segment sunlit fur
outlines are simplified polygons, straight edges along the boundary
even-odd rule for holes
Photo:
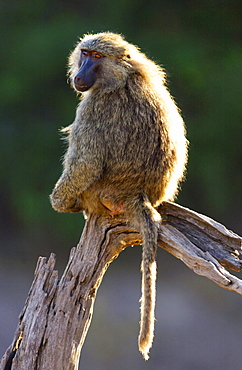
[[[165,71],[145,56],[137,47],[125,41],[121,35],[107,32],[93,35],[87,35],[80,39],[69,59],[69,76],[72,86],[81,64],[80,55],[82,49],[101,53],[103,57],[96,70],[97,78],[89,90],[80,94],[80,102],[78,106],[74,123],[64,130],[68,135],[69,146],[64,159],[63,172],[51,195],[51,202],[54,209],[61,212],[72,212],[84,210],[87,214],[94,213],[113,215],[123,212],[140,230],[143,240],[142,270],[143,274],[141,316],[141,329],[139,337],[139,348],[146,360],[153,340],[156,272],[155,263],[157,240],[157,213],[155,209],[163,200],[174,200],[184,173],[187,159],[187,143],[183,121],[176,106],[165,85]]]
[[[187,144],[183,122],[178,110],[165,85],[165,73],[163,69],[145,56],[137,47],[125,41],[121,35],[111,33],[107,32],[94,35],[87,35],[79,42],[69,58],[69,74],[71,82],[77,72],[81,49],[94,50],[99,51],[108,57],[103,60],[103,68],[98,80],[91,90],[82,94],[81,99],[87,97],[91,94],[94,99],[96,95],[107,93],[124,88],[128,79],[132,76],[137,76],[136,82],[130,87],[135,98],[147,100],[153,105],[155,119],[158,123],[162,123],[162,135],[167,137],[163,141],[162,146],[170,146],[163,151],[169,151],[169,155],[173,159],[168,163],[164,163],[164,167],[168,167],[165,175],[163,171],[162,188],[159,192],[160,194],[152,204],[156,206],[164,200],[174,200],[179,188],[179,183],[183,178],[184,170],[187,159]],[[140,121],[147,119],[145,110],[140,109],[137,113],[137,116],[132,118]],[[99,104],[103,107],[103,100]],[[100,105],[96,104],[97,111]]]

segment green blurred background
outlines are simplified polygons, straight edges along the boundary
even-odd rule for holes
[[[186,123],[190,149],[187,179],[178,198],[178,203],[214,218],[242,236],[242,202],[241,193],[242,171],[241,125],[242,113],[241,95],[242,89],[242,2],[234,0],[167,1],[157,0],[99,0],[77,1],[37,0],[0,0],[0,49],[1,133],[0,252],[0,356],[11,342],[19,313],[24,304],[38,256],[56,252],[58,260],[57,267],[62,272],[71,247],[77,244],[83,225],[82,215],[60,214],[53,211],[47,198],[61,172],[61,160],[65,147],[57,130],[73,121],[78,100],[65,79],[67,57],[79,37],[88,32],[112,31],[124,34],[127,40],[137,45],[151,58],[166,68],[169,88],[180,107]],[[139,316],[140,277],[139,268],[141,248],[137,247],[126,250],[110,267],[100,288],[94,312],[94,319],[84,347],[81,363],[81,369],[175,369],[241,369],[240,349],[242,338],[240,309],[242,298],[223,290],[205,279],[197,276],[172,257],[160,250],[158,255],[159,269],[156,336],[149,363],[143,361],[136,348]]]

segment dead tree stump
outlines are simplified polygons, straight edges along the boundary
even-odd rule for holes
[[[2,358],[0,365],[0,370],[24,370],[28,369],[45,370],[77,370],[81,351],[91,320],[96,293],[105,272],[112,260],[118,257],[119,253],[128,246],[141,243],[141,238],[137,230],[131,227],[128,221],[121,217],[113,218],[91,215],[87,221],[78,246],[71,250],[70,257],[62,277],[58,279],[58,271],[54,270],[56,259],[53,253],[48,260],[40,256],[37,265],[34,279],[24,307],[19,318],[19,323],[12,343]],[[242,294],[242,281],[228,272],[225,268],[241,271],[242,263],[239,257],[241,253],[241,237],[228,230],[222,225],[207,217],[173,203],[166,202],[159,208],[163,221],[160,225],[158,245],[181,260],[197,274],[205,276],[226,289]]]

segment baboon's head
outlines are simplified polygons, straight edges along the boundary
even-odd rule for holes
[[[92,35],[85,35],[80,41],[70,56],[69,61],[70,68],[69,72],[71,83],[77,92],[84,92],[90,89],[96,90],[101,89],[102,91],[109,92],[124,86],[129,75],[135,72],[131,62],[132,56],[130,55],[138,52],[137,48],[125,41],[121,35],[109,32]]]

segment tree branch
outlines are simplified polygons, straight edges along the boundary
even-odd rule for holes
[[[37,264],[34,280],[31,287],[24,307],[19,318],[19,323],[12,343],[1,360],[0,369],[7,370],[45,369],[54,370],[58,369],[77,370],[80,354],[91,320],[96,293],[105,272],[112,260],[118,257],[119,253],[128,246],[142,243],[139,234],[126,219],[119,217],[113,219],[101,216],[91,215],[87,221],[81,238],[77,247],[71,250],[70,257],[61,279],[58,278],[58,272],[54,270],[56,259],[53,253],[48,259],[40,257]],[[159,236],[158,245],[181,260],[197,274],[205,276],[226,289],[242,294],[242,281],[228,272],[225,267],[237,271],[242,269],[242,263],[239,257],[241,253],[241,237],[228,230],[222,225],[207,217],[173,203],[166,202],[159,208],[163,221],[159,226]]]

